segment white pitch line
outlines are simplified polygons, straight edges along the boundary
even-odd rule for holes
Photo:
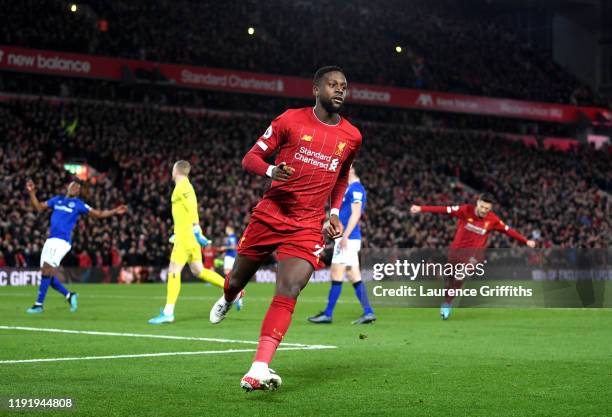
[[[178,340],[201,341],[223,343],[236,343],[258,345],[257,341],[236,340],[228,339],[209,338],[201,337],[178,336],[166,335],[145,334],[129,333],[105,332],[94,331],[73,330],[50,328],[41,328],[17,326],[8,326],[0,325],[0,330],[15,330],[39,332],[45,332],[71,334],[82,334],[100,336],[129,337],[146,338],[173,340]],[[304,348],[332,349],[337,347],[335,346],[319,345],[311,345],[281,342],[281,346],[288,346]]]
[[[89,296],[86,294],[79,293],[79,299],[83,298],[92,299],[131,299],[154,300],[166,300],[166,296],[157,295],[153,296],[123,295],[107,295],[103,294],[92,296],[94,295]],[[205,301],[218,300],[219,296],[181,296],[181,300],[186,301]],[[18,297],[31,298],[33,293],[10,292],[12,293],[0,293],[0,297]],[[258,296],[260,297],[252,296],[248,296],[245,300],[266,302],[270,302],[270,297]],[[300,299],[300,303],[316,303],[320,304],[321,301],[316,299]],[[336,302],[342,304],[355,304],[359,302],[356,300],[345,300],[341,299]]]
[[[133,358],[156,357],[191,355],[203,355],[235,353],[253,352],[257,349],[230,349],[228,350],[196,351],[184,352],[165,352],[159,353],[137,354],[112,355],[102,356],[69,357],[59,358],[21,359],[23,360],[0,360],[0,365],[5,364],[38,363],[43,362],[56,362],[69,361],[92,360],[118,359]],[[314,346],[294,347],[284,348],[280,347],[276,350],[315,350],[333,348],[329,346]]]

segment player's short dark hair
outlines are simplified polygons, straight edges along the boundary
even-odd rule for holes
[[[490,193],[483,193],[479,195],[478,200],[488,203],[493,204],[495,204],[495,200],[494,196]]]
[[[313,81],[314,84],[318,84],[322,77],[327,73],[336,71],[340,72],[344,75],[345,75],[343,69],[338,66],[324,66],[320,68],[315,72],[315,73]]]
[[[352,162],[352,165],[351,165],[357,175],[361,172],[362,166],[362,165],[358,160],[357,162],[356,160]]]

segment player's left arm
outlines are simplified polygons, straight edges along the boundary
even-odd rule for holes
[[[330,196],[330,217],[329,226],[326,227],[326,232],[329,238],[336,239],[342,236],[343,232],[343,226],[339,219],[339,210],[347,187],[350,168],[357,153],[361,142],[361,137],[357,146],[345,160],[342,165],[336,182]]]
[[[210,242],[204,235],[201,227],[199,223],[198,207],[197,198],[193,189],[188,189],[181,191],[181,200],[182,204],[186,211],[187,215],[190,220],[192,224],[192,230],[195,237],[199,244],[203,247],[209,246]]]
[[[112,209],[102,210],[98,210],[85,205],[85,209],[84,212],[93,218],[100,219],[108,218],[117,215],[123,215],[128,211],[128,207],[125,205],[121,205]]]
[[[351,234],[359,222],[362,214],[362,201],[355,201],[351,203],[351,214],[347,223],[347,225],[343,233],[342,239],[340,242],[340,246],[344,248],[347,246],[348,238]]]
[[[516,240],[532,248],[536,247],[536,241],[528,239],[516,230],[512,228],[499,219],[495,224],[493,229],[499,231]]]

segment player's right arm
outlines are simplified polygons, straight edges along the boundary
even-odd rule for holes
[[[416,205],[412,205],[410,208],[410,212],[413,214],[422,213],[420,212],[429,213],[442,214],[446,214],[453,217],[459,217],[463,206],[453,205],[455,206],[430,206],[422,205],[424,206]]]
[[[26,183],[26,188],[30,196],[30,200],[33,207],[38,211],[43,211],[52,207],[52,204],[48,204],[54,200],[52,199],[47,202],[40,202],[36,195],[36,188],[34,183],[29,179]]]
[[[128,211],[128,207],[125,205],[121,205],[113,209],[103,210],[99,210],[85,206],[88,208],[82,212],[88,214],[93,218],[99,219],[103,219],[114,216],[119,215],[123,215]]]
[[[273,154],[276,149],[286,141],[286,132],[284,126],[284,119],[286,112],[273,120],[268,128],[251,149],[247,152],[242,161],[243,168],[247,171],[257,175],[270,177],[274,181],[286,182],[296,169],[290,167],[283,161],[276,166],[267,163],[265,159]]]

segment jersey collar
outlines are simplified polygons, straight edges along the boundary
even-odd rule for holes
[[[340,119],[339,119],[338,123],[334,124],[328,124],[321,121],[317,116],[314,110],[314,107],[312,107],[312,115],[316,121],[317,120],[320,123],[326,126],[333,127],[339,126],[342,122],[342,118],[339,114]]]

